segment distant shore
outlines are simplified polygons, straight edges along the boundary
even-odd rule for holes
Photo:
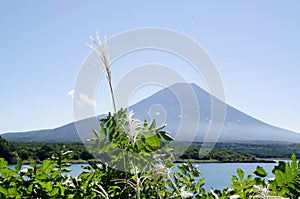
[[[232,161],[226,161],[210,160],[206,160],[188,159],[178,159],[173,162],[175,163],[185,163],[189,161],[189,162],[194,163],[275,163],[277,162],[275,161],[280,159],[273,160],[274,159],[262,159],[250,160]],[[81,159],[77,160],[72,160],[68,161],[68,163],[77,164],[88,164],[88,161],[96,162],[97,163],[101,163],[101,161],[94,159],[88,160],[84,160]],[[32,161],[25,160],[21,163],[26,164],[30,164],[31,162]],[[42,164],[42,162],[40,161],[38,161],[35,163]],[[280,160],[284,160],[285,159],[281,159]],[[11,164],[9,165],[13,165],[15,164]]]
[[[189,161],[192,163],[276,163],[276,161],[275,160],[267,159],[261,159],[249,160],[233,161],[227,161],[211,160],[205,160],[189,159],[177,159],[177,160],[173,162],[178,163],[185,163]]]

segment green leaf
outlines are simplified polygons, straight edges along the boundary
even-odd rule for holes
[[[48,182],[45,184],[45,188],[49,191],[53,190],[52,189],[52,182]]]
[[[115,126],[115,124],[116,124],[114,119],[113,118],[109,120],[107,126],[107,128],[111,129],[111,128]]]
[[[150,131],[153,131],[155,129],[156,125],[156,120],[154,119],[149,128]]]
[[[256,170],[254,173],[256,175],[263,178],[267,176],[269,174],[262,168],[264,167],[258,166],[257,165]]]
[[[202,178],[198,181],[197,185],[198,187],[202,187],[204,184],[204,180],[206,179]]]
[[[159,132],[161,136],[162,136],[164,140],[168,141],[172,141],[174,139],[168,134],[169,133],[165,131],[161,131]]]
[[[285,167],[286,163],[283,161],[279,161],[272,171],[274,175],[276,170],[281,170],[279,171],[285,172]]]
[[[32,192],[33,186],[35,184],[30,184],[27,189],[26,192],[29,194]]]
[[[98,132],[97,131],[93,129],[92,132],[94,136],[94,138],[98,138],[99,140]]]
[[[160,146],[162,141],[160,137],[156,135],[153,136],[145,138],[145,142],[148,146],[149,147],[158,147]]]
[[[0,158],[0,167],[6,167],[8,163],[4,158]]]
[[[156,127],[156,132],[161,131],[164,127],[165,129],[166,124],[163,124],[163,125],[157,128]]]
[[[240,180],[243,180],[244,176],[244,172],[241,168],[237,168],[237,170],[238,176]]]
[[[20,171],[22,164],[22,159],[20,158],[18,158],[17,163],[15,167],[15,171],[18,172]]]
[[[291,166],[293,170],[296,170],[297,168],[297,159],[295,154],[292,154],[291,160],[292,158]]]
[[[1,186],[0,187],[0,193],[4,194],[6,197],[8,194],[8,193],[7,189],[6,189]]]
[[[106,129],[101,125],[100,129],[100,133],[103,140],[107,139],[106,138]]]
[[[282,171],[278,170],[276,170],[275,173],[275,180],[277,183],[277,185],[282,186],[283,184]]]
[[[189,167],[189,168],[193,168],[193,167],[190,161],[188,161],[187,164]]]
[[[54,196],[60,191],[58,190],[60,189],[56,188],[52,190],[50,194],[50,196]]]
[[[181,173],[186,174],[187,173],[185,169],[183,167],[179,166],[178,165],[178,169]]]

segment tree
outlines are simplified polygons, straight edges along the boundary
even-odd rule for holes
[[[7,162],[8,160],[8,163],[11,163],[11,147],[8,141],[3,138],[0,135],[0,157],[4,158]]]

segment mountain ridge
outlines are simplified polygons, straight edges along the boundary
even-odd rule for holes
[[[148,120],[156,119],[159,124],[166,123],[167,125],[166,130],[170,131],[172,136],[181,135],[181,139],[187,137],[188,139],[195,138],[194,141],[199,142],[203,141],[210,124],[211,114],[211,106],[210,102],[212,98],[226,106],[226,114],[223,129],[219,138],[219,142],[224,142],[271,141],[275,141],[296,143],[300,143],[300,134],[271,125],[246,114],[218,99],[213,96],[206,91],[195,84],[177,83],[169,87],[162,89],[148,97],[129,107],[129,110],[133,110],[135,114],[135,117],[141,120]],[[23,132],[5,133],[0,135],[2,137],[10,141],[37,142],[81,142],[80,138],[76,130],[74,122],[55,128]],[[178,130],[182,124],[180,122],[192,122],[192,118],[188,118],[189,114],[185,115],[182,115],[181,105],[189,111],[190,115],[195,115],[196,110],[192,102],[189,107],[189,103],[183,105],[179,103],[180,96],[188,96],[187,90],[192,89],[193,91],[200,109],[200,114],[198,122],[199,126],[195,135],[189,135],[190,130],[187,128],[180,132]],[[189,126],[189,123],[188,123],[184,126]],[[100,117],[105,115],[100,115]]]

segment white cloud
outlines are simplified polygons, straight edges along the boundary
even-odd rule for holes
[[[74,97],[75,91],[76,90],[71,90],[67,93],[67,95]]]
[[[82,93],[80,93],[79,96],[79,100],[76,100],[76,103],[81,107],[83,107],[87,105],[90,106],[95,106],[96,104],[95,100],[91,98],[90,98],[86,95]]]
[[[95,100],[93,98],[89,98],[88,95],[87,95],[83,93],[79,93],[79,96],[78,93],[74,90],[70,90],[67,94],[73,98],[74,98],[74,99],[76,103],[79,107],[91,106],[95,106],[96,104]]]

